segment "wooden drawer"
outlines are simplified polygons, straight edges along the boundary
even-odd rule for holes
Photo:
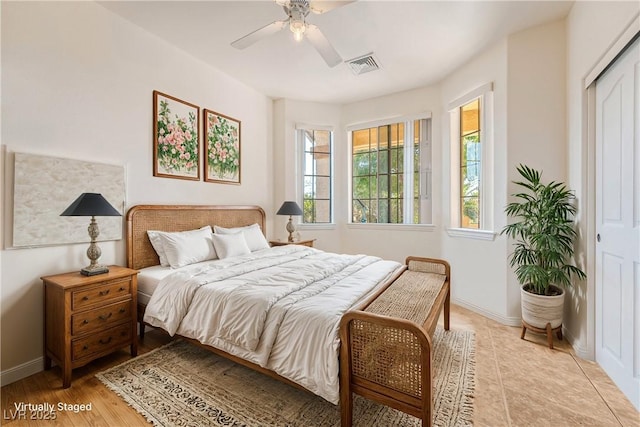
[[[99,328],[103,329],[109,327],[109,325],[117,323],[121,321],[131,319],[131,306],[132,302],[130,299],[118,303],[112,304],[92,310],[77,313],[72,315],[72,335],[77,335],[84,332],[94,330]]]
[[[115,298],[131,294],[131,281],[129,277],[125,279],[118,279],[104,283],[99,286],[90,289],[74,291],[72,294],[72,304],[73,310],[75,310],[109,300]]]
[[[121,325],[95,334],[85,338],[74,340],[72,343],[72,352],[71,356],[73,361],[98,353],[113,351],[131,342],[132,326],[130,321]]]

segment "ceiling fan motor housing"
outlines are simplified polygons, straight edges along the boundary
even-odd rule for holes
[[[310,9],[309,2],[308,0],[289,0],[288,4],[283,5],[284,10],[288,14],[290,18],[303,20],[309,13]]]

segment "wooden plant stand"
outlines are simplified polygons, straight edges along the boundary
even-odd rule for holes
[[[527,328],[534,332],[546,334],[549,348],[553,350],[553,332],[555,332],[559,340],[562,340],[562,323],[557,327],[552,329],[550,323],[547,323],[546,328],[544,329],[532,326],[528,324],[523,320],[522,323],[522,328],[521,339],[524,339]]]

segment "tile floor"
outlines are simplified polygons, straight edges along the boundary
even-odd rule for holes
[[[473,329],[476,333],[476,383],[474,421],[475,425],[496,427],[503,426],[640,426],[640,414],[597,364],[576,357],[571,347],[566,341],[559,342],[554,335],[554,350],[548,348],[545,335],[527,331],[524,341],[520,339],[521,328],[505,326],[458,306],[452,308],[452,328]]]

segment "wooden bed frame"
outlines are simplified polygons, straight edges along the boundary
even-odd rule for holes
[[[343,344],[340,351],[340,401],[342,426],[351,426],[352,392],[418,417],[422,419],[423,426],[431,426],[432,421],[431,368],[431,338],[440,313],[444,307],[446,330],[449,326],[450,273],[449,266],[445,261],[413,257],[408,257],[405,267],[379,287],[377,292],[342,318],[340,336]],[[173,232],[191,230],[207,225],[229,228],[250,225],[258,222],[266,236],[266,214],[260,206],[189,205],[140,205],[130,208],[127,214],[127,266],[135,270],[160,264],[159,259],[148,238],[147,229]],[[398,391],[394,381],[384,381],[379,385],[363,376],[356,368],[361,361],[357,360],[361,352],[353,343],[363,342],[363,336],[357,335],[367,327],[392,329],[414,347],[412,363],[419,379],[416,389],[412,393],[406,390]],[[378,314],[381,305],[372,304],[377,300],[383,301],[394,292],[406,293],[410,282],[415,283],[415,278],[409,280],[404,271],[420,271],[425,276],[418,276],[419,282],[436,282],[430,301],[415,301],[416,307],[405,311],[403,307],[383,307],[382,312],[398,313],[396,318]],[[302,390],[309,390],[268,369],[192,339],[181,337],[189,342]],[[144,338],[144,304],[138,304],[138,319],[140,326],[140,339]],[[380,366],[374,372],[391,372],[391,366]],[[420,308],[420,312],[412,318],[404,315],[404,311],[416,313],[416,308]],[[382,358],[375,363],[386,363]],[[380,346],[380,339],[375,344]]]

